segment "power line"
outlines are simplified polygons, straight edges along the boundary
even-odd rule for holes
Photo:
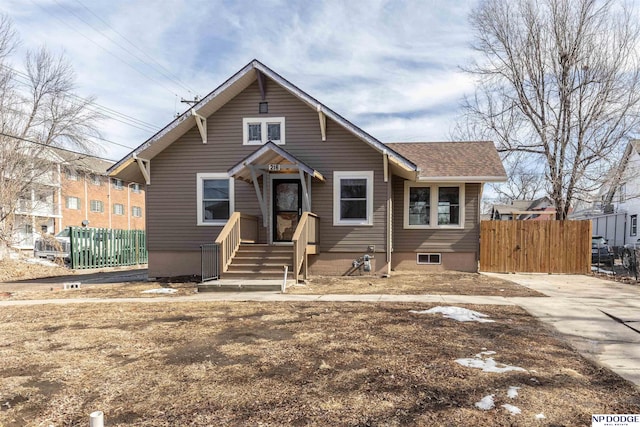
[[[195,95],[195,91],[185,84],[179,78],[163,65],[131,41],[125,36],[119,32],[108,23],[79,0],[74,0],[86,10],[103,23],[130,45],[162,69],[160,73],[169,78],[191,93]],[[132,53],[103,32],[88,23],[87,24],[122,48],[133,56],[140,60],[140,57]],[[166,75],[163,71],[162,70],[166,71]]]
[[[0,136],[3,136],[30,143],[34,144],[48,148],[51,148],[74,154],[82,155],[82,156],[95,158],[101,160],[112,162],[114,160],[104,158],[97,156],[79,152],[68,149],[50,145],[37,141],[32,140],[14,135],[7,134],[0,131]]]
[[[79,96],[72,93],[66,94],[71,97],[86,103],[88,107],[92,108],[96,111],[110,118],[143,131],[157,131],[160,127],[133,117],[99,104],[91,100]],[[27,74],[19,71],[5,64],[0,64],[0,66],[13,71],[16,75],[16,80],[22,84],[28,86],[30,78]]]
[[[33,0],[30,1],[50,16],[52,16],[79,34],[83,37],[103,50],[144,77],[145,78],[163,87],[167,90],[172,94],[178,96],[173,90],[167,86],[162,82],[146,74],[122,58],[98,43],[70,24],[54,14],[50,14],[45,8]]]

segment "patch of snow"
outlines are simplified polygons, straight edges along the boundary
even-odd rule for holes
[[[410,313],[419,314],[430,314],[441,313],[444,317],[453,319],[462,322],[466,322],[473,321],[483,323],[494,322],[494,320],[486,319],[487,315],[479,312],[459,307],[451,306],[444,307],[438,306],[430,309],[421,311],[411,310]]]
[[[492,358],[480,359],[482,358],[462,358],[454,360],[460,365],[473,368],[480,369],[484,372],[488,372],[501,373],[512,371],[527,371],[520,367],[498,363]]]
[[[27,258],[26,257],[25,262],[32,264],[37,264],[52,267],[59,267],[59,265],[51,261],[45,259],[37,258]]]
[[[503,404],[502,407],[504,408],[513,415],[516,415],[521,413],[521,411],[518,407],[508,404]]]
[[[157,289],[153,289],[142,291],[142,293],[165,294],[172,294],[177,292],[177,289],[167,288],[159,288]]]
[[[518,395],[518,391],[520,388],[521,387],[514,386],[510,386],[507,392],[507,396],[512,399],[515,399]]]
[[[539,419],[544,419],[546,418],[544,414],[542,413],[540,413],[534,416],[536,417],[534,418]]]
[[[475,403],[475,406],[482,410],[489,410],[493,408],[495,404],[494,403],[494,395],[492,394],[484,397],[478,402]]]

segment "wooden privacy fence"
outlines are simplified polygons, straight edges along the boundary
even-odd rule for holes
[[[563,273],[572,274],[588,274],[591,270],[591,221],[586,220],[576,221],[522,221],[514,220],[512,221],[481,221],[480,230],[480,271],[491,272]]]

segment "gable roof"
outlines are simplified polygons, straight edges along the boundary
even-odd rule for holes
[[[617,167],[609,171],[608,175],[605,180],[605,183],[602,185],[600,194],[604,191],[604,196],[603,205],[612,205],[616,192],[618,191],[630,159],[632,153],[634,152],[640,156],[640,140],[635,140],[630,140],[625,149],[623,156]]]
[[[266,164],[276,164],[280,166],[285,165],[294,165],[298,168],[312,177],[321,181],[325,180],[321,173],[306,164],[271,141],[266,143],[228,170],[229,175],[250,182],[252,177],[250,167],[251,163]]]
[[[417,166],[409,160],[364,131],[306,93],[260,62],[255,59],[248,64],[221,85],[206,96],[189,110],[183,113],[154,135],[120,160],[108,170],[110,175],[115,175],[129,168],[138,168],[135,164],[137,158],[144,160],[150,160],[195,126],[197,122],[191,117],[209,117],[233,98],[258,79],[261,74],[278,84],[311,108],[331,119],[351,133],[380,152],[388,154],[390,162],[407,171],[417,171]]]
[[[387,143],[386,145],[404,156],[413,160],[419,168],[418,180],[439,181],[458,181],[499,182],[507,179],[505,170],[493,143],[489,141],[482,141],[478,142],[431,142],[409,143]]]
[[[91,155],[72,151],[62,150],[52,147],[51,150],[61,158],[64,163],[78,169],[98,174],[105,175],[107,171],[114,163],[114,162]]]

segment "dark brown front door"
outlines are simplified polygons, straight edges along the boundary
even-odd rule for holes
[[[299,179],[281,179],[273,180],[273,242],[290,242],[297,226],[302,212],[302,193],[301,184]]]

